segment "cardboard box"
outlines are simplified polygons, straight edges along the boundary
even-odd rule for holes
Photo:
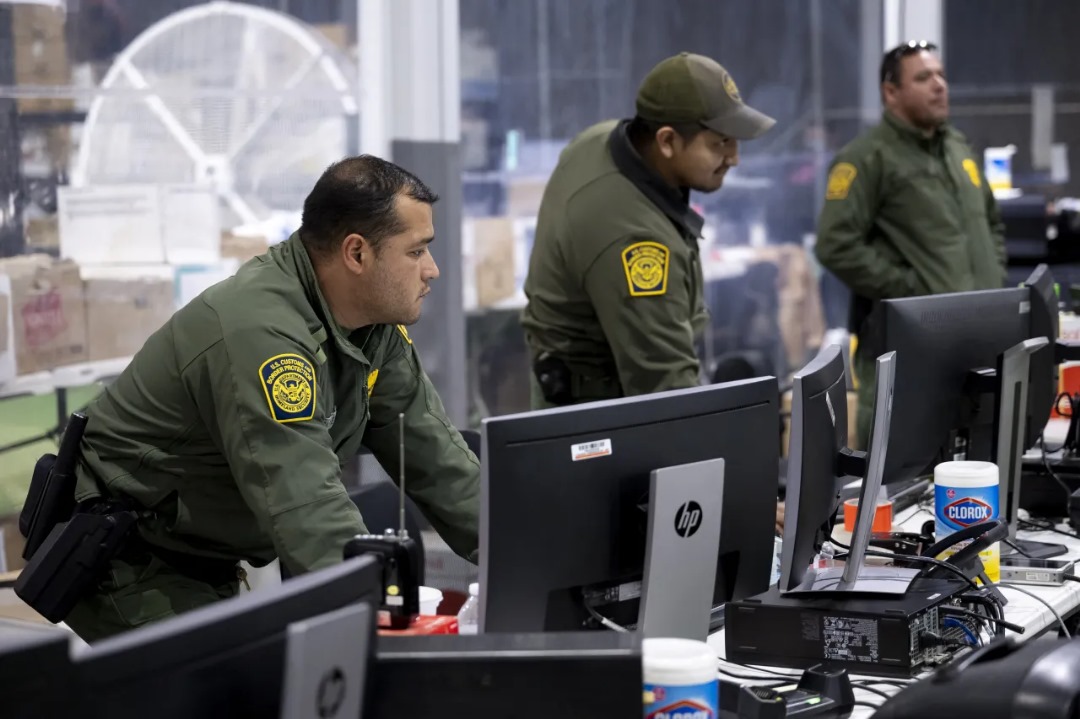
[[[220,254],[221,258],[230,258],[238,260],[241,264],[255,257],[266,253],[269,248],[269,241],[264,236],[244,236],[236,235],[228,231],[221,233],[221,247]]]
[[[14,348],[11,287],[11,279],[7,276],[0,273],[0,386],[16,377],[16,369]]]
[[[169,320],[174,310],[174,284],[171,276],[130,278],[108,277],[91,277],[84,281],[88,361],[93,361],[127,357],[136,353],[150,336]]]
[[[490,217],[471,220],[471,227],[476,276],[477,303],[478,307],[488,307],[512,296],[515,291],[515,241],[513,220],[508,217]]]
[[[9,335],[11,327],[10,310],[11,312],[11,301],[9,288],[0,288],[0,354],[6,352],[11,346]]]
[[[16,372],[20,375],[48,370],[56,367],[85,361],[87,357],[85,311],[83,288],[78,266],[69,260],[56,260],[46,255],[29,255],[0,260],[0,273],[10,277]]]
[[[27,246],[34,249],[59,249],[59,232],[57,216],[51,216],[26,219],[25,234]]]
[[[14,42],[14,56],[15,84],[42,87],[67,87],[71,85],[71,69],[68,57],[65,29],[66,14],[62,8],[47,7],[30,4],[16,4],[13,9],[12,31]],[[16,100],[19,113],[71,111],[75,105],[71,97],[29,97]]]
[[[537,215],[546,186],[548,178],[524,177],[517,177],[509,180],[506,187],[507,197],[506,201],[507,209],[507,214],[513,217],[532,217]]]

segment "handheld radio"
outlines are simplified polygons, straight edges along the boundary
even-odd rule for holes
[[[419,566],[419,549],[415,541],[409,535],[405,525],[405,467],[404,414],[399,414],[399,526],[397,531],[388,527],[383,534],[373,534],[357,535],[346,544],[343,555],[346,559],[362,555],[375,555],[381,563],[384,592],[381,610],[389,613],[390,629],[403,629],[408,627],[419,612],[419,584],[417,579]]]

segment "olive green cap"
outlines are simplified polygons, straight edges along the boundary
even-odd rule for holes
[[[745,104],[731,75],[717,62],[705,56],[685,52],[662,61],[651,70],[641,83],[636,100],[636,115],[650,121],[675,124],[697,123],[726,136],[740,140],[749,140],[760,136],[775,124],[775,120]]]

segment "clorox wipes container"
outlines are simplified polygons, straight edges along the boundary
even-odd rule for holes
[[[935,540],[939,541],[953,533],[974,525],[999,518],[999,470],[995,464],[988,462],[962,461],[950,461],[937,465],[934,472],[935,490]],[[996,542],[980,553],[988,578],[995,583],[1000,579],[1000,543]],[[943,559],[957,552],[970,542],[964,542],[945,551],[939,558]]]
[[[644,693],[644,719],[716,719],[719,715],[719,680],[717,655],[705,642],[678,638],[647,638],[642,640]]]

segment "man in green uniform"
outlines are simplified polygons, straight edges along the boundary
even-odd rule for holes
[[[707,57],[685,53],[664,60],[649,72],[639,88],[634,119],[601,123],[585,130],[565,148],[543,194],[525,289],[528,300],[522,319],[533,365],[533,406],[541,408],[697,386],[701,379],[695,341],[707,322],[701,262],[697,242],[704,221],[689,205],[689,191],[714,192],[720,188],[727,170],[738,163],[738,141],[758,137],[773,125],[775,121],[744,104],[734,81],[724,68]]]
[[[456,553],[473,560],[478,546],[479,464],[447,417],[404,326],[418,321],[424,296],[439,272],[427,246],[433,240],[432,205],[437,198],[420,180],[390,162],[363,155],[330,166],[306,199],[300,231],[190,302],[149,339],[120,378],[91,405],[78,474],[78,501],[101,497],[130,500],[143,514],[133,535],[95,591],[79,603],[65,621],[83,638],[91,641],[237,594],[239,559],[261,567],[277,557],[293,575],[341,562],[346,541],[367,529],[341,481],[341,467],[365,445],[393,478],[398,475],[399,415],[404,414],[407,491]]]
[[[961,134],[948,125],[948,87],[940,58],[931,43],[907,43],[892,50],[883,57],[880,73],[884,120],[841,150],[830,171],[824,207],[819,219],[816,254],[820,261],[853,291],[851,329],[858,337],[854,371],[859,383],[858,421],[860,442],[866,446],[872,412],[875,358],[881,351],[880,323],[874,310],[879,300],[1002,287],[1005,275],[1005,253],[1002,224],[996,202],[973,153]],[[919,361],[901,357],[899,361]]]

